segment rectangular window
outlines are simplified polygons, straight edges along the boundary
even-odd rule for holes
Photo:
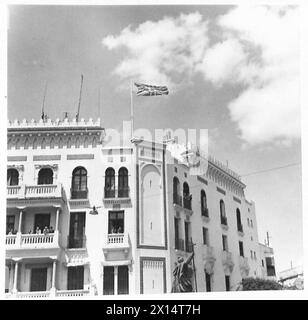
[[[228,249],[227,236],[226,235],[222,235],[222,241],[223,251],[228,251]]]
[[[253,251],[251,250],[250,249],[251,259],[253,259]]]
[[[247,220],[247,225],[250,226],[250,221],[248,217]]]
[[[68,242],[69,248],[81,248],[85,247],[85,212],[72,212],[70,215],[70,223],[69,236],[69,240]]]
[[[109,234],[118,233],[124,233],[124,212],[123,210],[121,211],[109,211],[109,219],[108,232]]]
[[[251,224],[252,229],[253,227],[253,221],[251,219],[251,223],[250,221]]]
[[[243,242],[241,241],[239,241],[239,250],[240,256],[244,257],[244,253]]]
[[[106,267],[104,267],[103,282],[103,294],[106,295],[113,295],[114,293],[114,267],[108,266]]]
[[[209,232],[207,228],[203,227],[202,230],[203,228],[203,244],[207,245],[208,247],[209,245]]]
[[[118,266],[118,294],[129,294],[129,283],[128,270],[128,266]]]
[[[10,233],[11,231],[12,235],[15,231],[15,216],[13,215],[9,215],[7,216],[6,225],[6,234]]]
[[[226,291],[230,291],[230,276],[225,275],[227,276],[225,276],[225,281]]]
[[[256,260],[257,259],[256,256],[256,252],[254,252],[254,259]]]
[[[179,225],[180,219],[179,219],[175,217],[174,219],[175,239],[175,249],[180,249],[179,240]]]
[[[191,227],[190,222],[185,221],[185,251],[188,252],[192,252],[191,235]]]
[[[84,267],[82,266],[78,266],[74,267],[68,267],[67,278],[67,290],[83,290],[84,286]]]
[[[210,274],[206,272],[205,271],[206,286],[206,290],[207,292],[211,292],[212,291],[211,288],[211,281],[212,279],[211,274]]]

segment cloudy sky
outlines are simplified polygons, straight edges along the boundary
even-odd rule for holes
[[[72,118],[77,110],[81,73],[84,77],[81,117],[101,117],[104,127],[120,129],[124,120],[129,120],[130,106],[130,80],[136,80],[169,86],[171,95],[162,97],[139,97],[134,99],[136,128],[209,129],[209,152],[224,162],[228,160],[230,168],[241,174],[247,186],[246,196],[256,202],[260,242],[264,241],[266,231],[270,231],[271,245],[275,248],[277,269],[282,270],[302,262],[301,169],[299,83],[299,13],[296,7],[174,6],[109,6],[91,7],[11,6],[9,12],[8,51],[8,119],[39,118],[41,110],[45,84],[47,83],[45,106],[47,114],[52,118],[62,118],[65,110]],[[275,170],[268,169],[283,167]]]

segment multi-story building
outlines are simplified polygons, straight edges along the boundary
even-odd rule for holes
[[[98,121],[70,121],[66,118],[62,121],[17,121],[8,124],[6,272],[6,290],[8,297],[27,298],[120,294],[171,293],[174,267],[178,257],[188,257],[194,250],[192,281],[195,292],[235,290],[244,276],[262,277],[262,255],[259,249],[255,209],[254,203],[246,200],[244,191],[245,186],[238,175],[213,158],[209,158],[207,172],[202,175],[190,175],[189,163],[178,161],[169,150],[167,142],[154,142],[135,138],[126,146],[108,146],[105,137],[105,132]]]

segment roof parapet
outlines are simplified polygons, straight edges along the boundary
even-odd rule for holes
[[[82,118],[77,122],[75,118],[71,120],[70,121],[67,117],[62,121],[59,119],[54,120],[54,121],[50,119],[45,120],[39,119],[41,120],[37,121],[33,119],[29,121],[28,122],[25,118],[21,121],[20,121],[16,119],[13,121],[8,121],[8,129],[12,129],[33,128],[53,128],[58,127],[62,128],[69,127],[100,127],[101,125],[100,118],[99,118],[95,121],[91,118],[87,121],[83,118]]]

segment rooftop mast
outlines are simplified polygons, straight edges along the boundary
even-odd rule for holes
[[[78,110],[76,116],[76,120],[78,123],[79,119],[80,110],[81,100],[82,89],[83,81],[83,76],[81,73],[81,79],[80,92],[78,106]]]

